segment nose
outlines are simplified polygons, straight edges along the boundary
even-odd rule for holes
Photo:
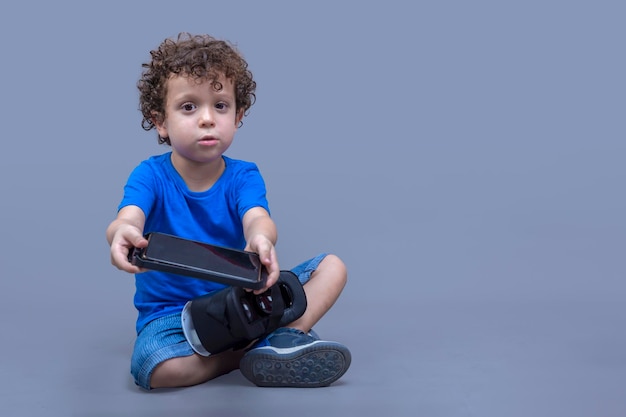
[[[199,113],[199,123],[201,127],[208,126],[214,126],[215,122],[214,113],[213,114],[213,109],[209,107],[204,107]]]

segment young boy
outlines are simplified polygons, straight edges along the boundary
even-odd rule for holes
[[[269,213],[264,182],[256,164],[224,157],[244,116],[255,100],[256,84],[246,62],[233,45],[206,35],[192,35],[183,33],[174,39],[167,39],[155,50],[151,51],[151,61],[143,65],[144,71],[138,83],[144,130],[157,129],[159,142],[171,146],[171,152],[149,158],[135,168],[128,179],[116,218],[106,230],[113,266],[135,275],[136,287],[134,302],[138,312],[136,327],[137,337],[131,361],[131,372],[137,384],[145,389],[189,386],[201,383],[239,368],[245,377],[258,386],[316,387],[330,385],[345,373],[351,362],[350,351],[342,344],[320,340],[311,329],[337,300],[347,280],[346,265],[335,255],[321,254],[291,270],[304,285],[308,308],[300,318],[257,342],[250,349],[231,350],[206,357],[196,354],[186,340],[181,327],[181,313],[186,301],[225,287],[219,284],[162,272],[142,270],[130,263],[127,257],[133,247],[141,248],[147,246],[146,233],[161,232],[223,246],[257,252],[268,272],[267,289],[277,281],[280,271],[275,248],[277,232]]]

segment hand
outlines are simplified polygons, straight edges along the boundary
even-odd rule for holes
[[[139,229],[129,224],[121,224],[114,233],[110,246],[111,263],[119,269],[131,273],[138,273],[147,271],[144,268],[140,268],[130,263],[127,256],[134,247],[143,248],[147,246],[148,242],[143,236]]]
[[[277,282],[280,274],[280,270],[277,259],[275,248],[272,242],[268,238],[260,234],[252,237],[247,246],[246,245],[246,250],[255,252],[259,255],[262,265],[266,268],[268,275],[265,287],[254,291],[254,294],[260,294],[264,292]]]

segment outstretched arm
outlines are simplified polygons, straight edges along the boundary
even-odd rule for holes
[[[122,208],[118,213],[117,217],[108,227],[106,231],[106,237],[111,249],[111,263],[119,269],[131,273],[143,272],[143,269],[131,264],[128,260],[128,255],[130,251],[134,247],[142,248],[147,246],[148,242],[143,236],[143,230],[145,222],[145,216],[143,212],[139,207],[130,205]]]
[[[275,224],[265,209],[261,207],[254,207],[246,212],[243,218],[243,225],[244,235],[247,243],[246,250],[258,253],[260,257],[261,262],[265,267],[268,273],[268,278],[265,288],[255,291],[256,294],[261,293],[277,282],[280,272],[280,270],[275,249],[275,245],[277,238],[277,232]]]

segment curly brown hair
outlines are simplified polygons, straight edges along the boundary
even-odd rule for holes
[[[158,122],[163,121],[165,116],[165,100],[167,92],[167,81],[172,74],[187,76],[199,80],[209,80],[218,91],[223,86],[217,81],[221,75],[233,81],[235,88],[236,111],[243,110],[245,116],[256,99],[255,92],[256,84],[245,60],[236,47],[227,41],[217,39],[208,35],[193,35],[186,32],[178,33],[177,39],[170,38],[163,41],[156,50],[150,51],[151,61],[142,65],[144,70],[137,84],[140,94],[140,107],[143,117],[141,125],[144,130],[148,131],[155,128],[155,117]],[[169,138],[163,138],[159,136],[159,144],[170,144]]]

